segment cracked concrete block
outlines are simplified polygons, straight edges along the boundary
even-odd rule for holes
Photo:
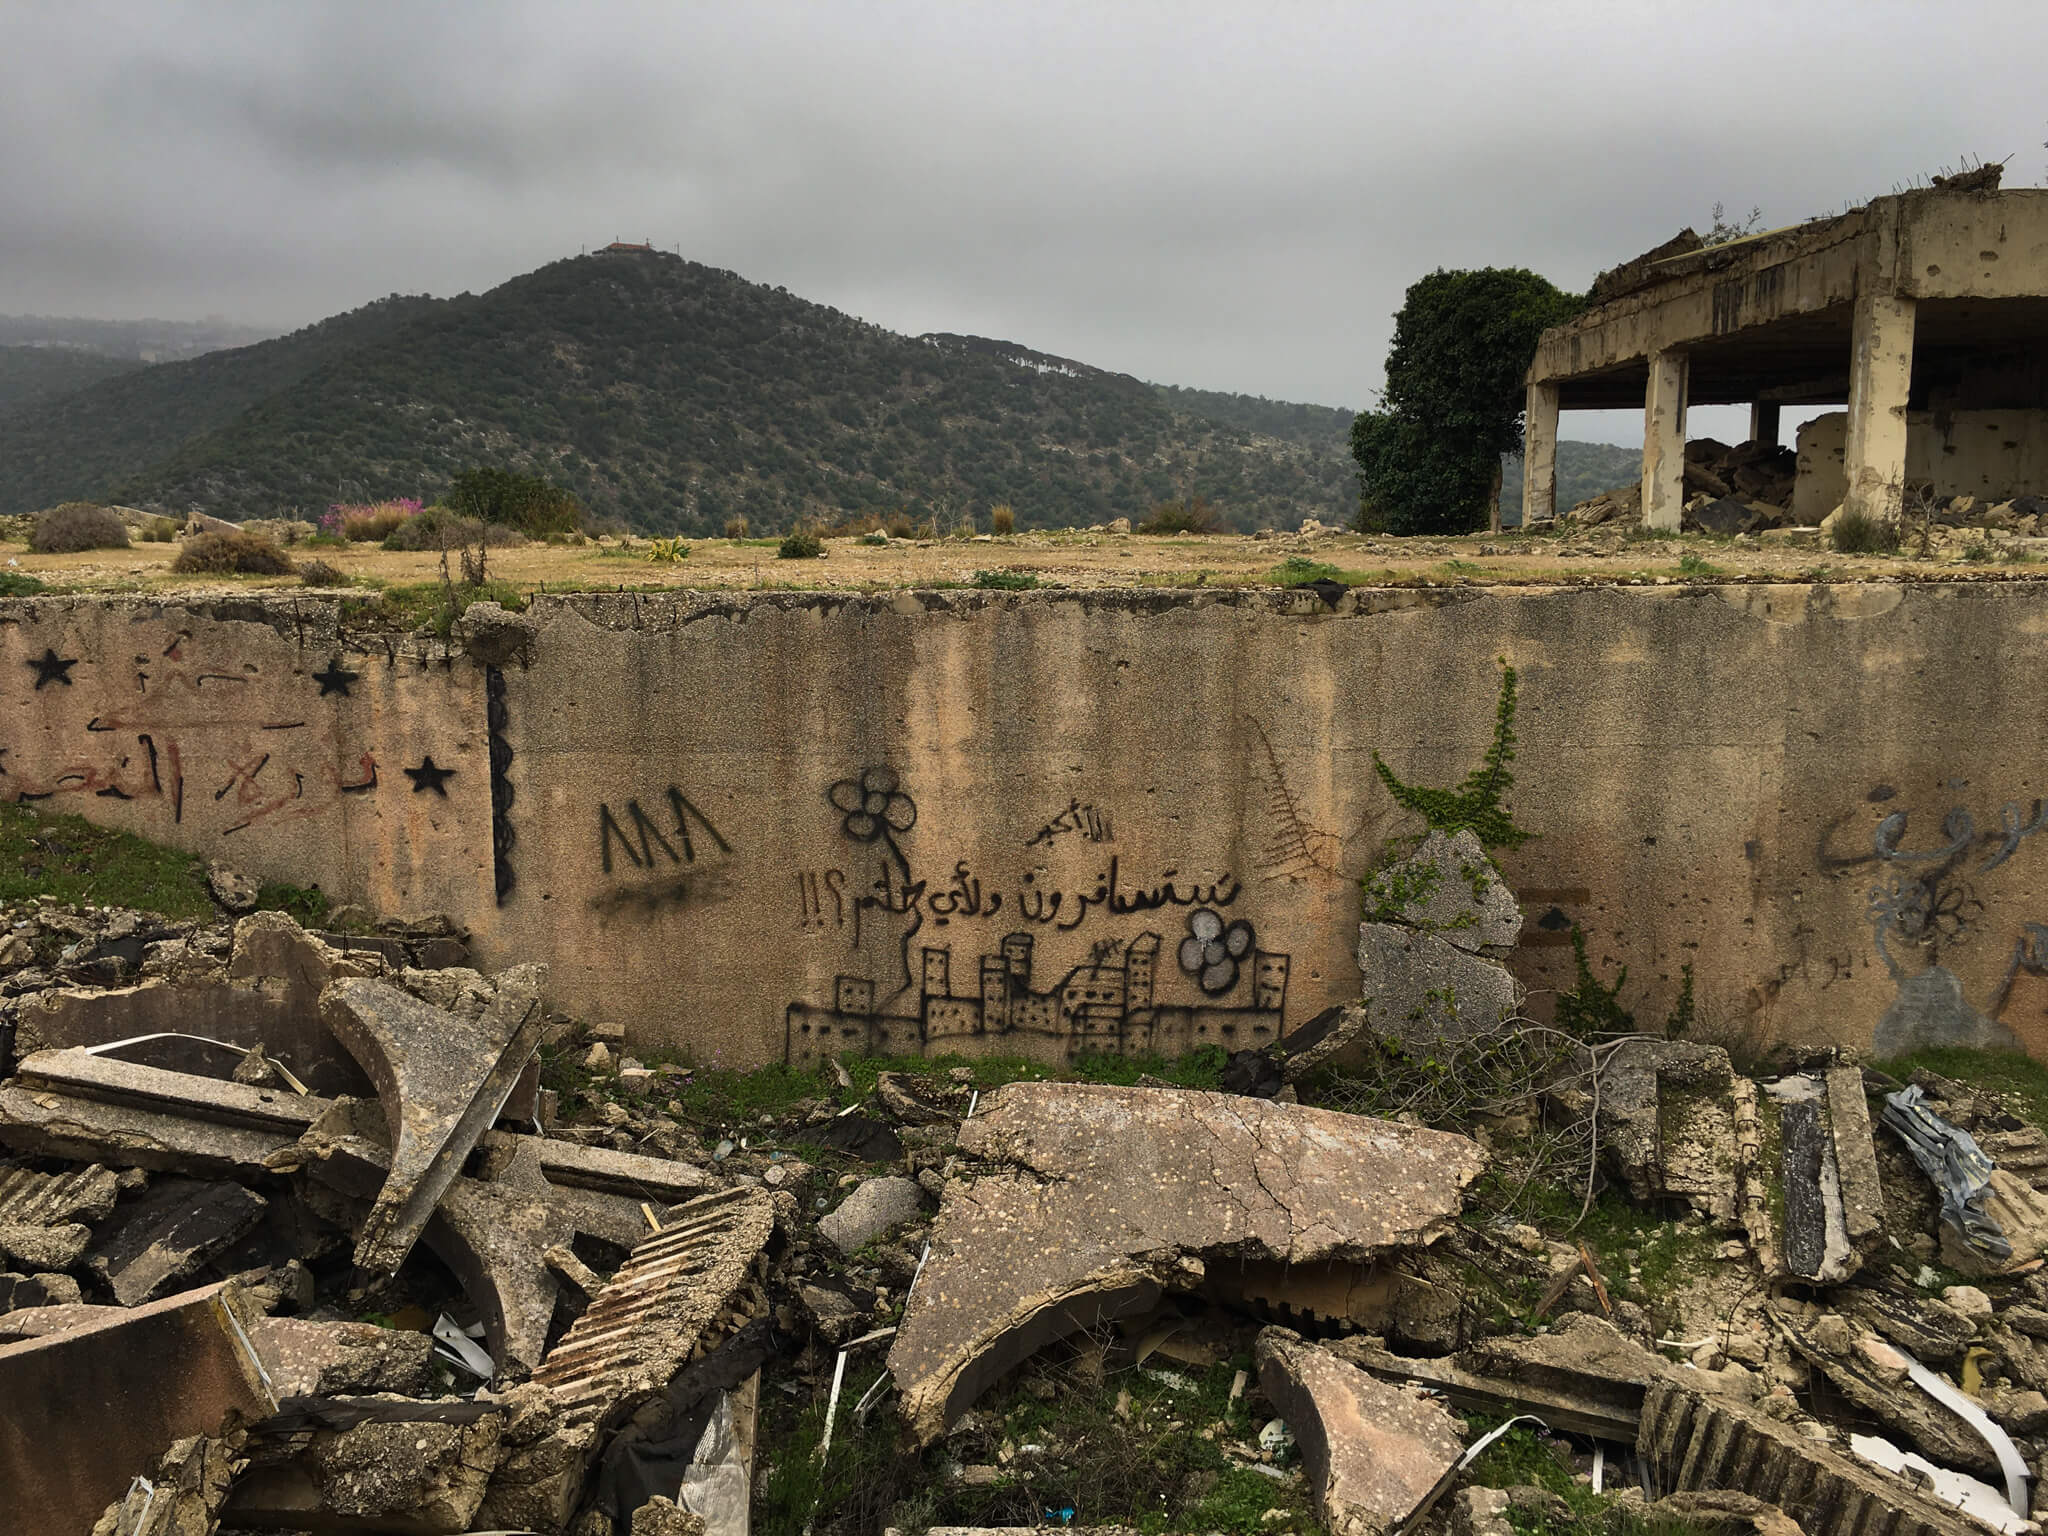
[[[962,1151],[1016,1170],[950,1184],[932,1231],[930,1254],[888,1358],[906,1420],[921,1443],[935,1438],[997,1376],[1046,1342],[1151,1305],[1166,1286],[1195,1289],[1205,1277],[1204,1254],[1309,1265],[1338,1259],[1362,1264],[1392,1249],[1429,1243],[1455,1221],[1463,1189],[1483,1167],[1483,1153],[1465,1137],[1318,1109],[1215,1093],[1057,1083],[1013,1083],[987,1095],[959,1135]]]
[[[57,1307],[78,1304],[82,1297],[78,1282],[69,1275],[49,1272],[28,1275],[0,1272],[0,1339],[23,1336],[43,1331],[23,1322],[19,1314],[32,1310],[45,1312]]]
[[[1885,1212],[1881,1179],[1861,1069],[1841,1066],[1824,1073],[1827,1107],[1848,1242],[1860,1252],[1869,1253],[1883,1242]]]
[[[1416,1513],[1464,1451],[1459,1423],[1441,1402],[1414,1390],[1385,1383],[1280,1329],[1270,1327],[1259,1334],[1255,1354],[1261,1388],[1290,1427],[1301,1450],[1314,1507],[1330,1536],[1382,1536]]]
[[[1499,962],[1469,953],[1440,936],[1393,924],[1365,923],[1360,926],[1356,955],[1362,975],[1362,1000],[1372,1013],[1375,1029],[1412,1050],[1489,1032],[1519,1011],[1523,992],[1511,973]]]
[[[107,1283],[123,1306],[134,1306],[154,1298],[191,1279],[206,1263],[248,1234],[262,1219],[269,1202],[237,1183],[171,1178],[155,1182],[138,1200],[120,1210],[101,1233],[89,1267]]]
[[[354,1260],[361,1269],[394,1274],[477,1141],[492,1126],[545,1027],[538,1000],[546,969],[523,965],[501,976],[497,995],[477,1020],[439,1009],[384,983],[362,979],[337,980],[321,995],[320,1016],[362,1064],[376,1086],[390,1124],[393,1149],[389,1176],[360,1231]],[[421,973],[444,978],[448,972]]]
[[[470,1530],[499,1458],[505,1415],[489,1405],[416,1403],[402,1398],[342,1399],[342,1408],[390,1405],[387,1411],[341,1428],[315,1427],[303,1448],[288,1460],[255,1466],[235,1483],[223,1522],[239,1529],[389,1532],[399,1536],[449,1536]],[[445,1414],[446,1407],[477,1411]]]
[[[91,1230],[82,1224],[70,1223],[48,1226],[0,1222],[0,1254],[31,1270],[62,1271],[70,1269],[83,1258],[91,1236]]]
[[[1385,921],[1435,934],[1466,952],[1504,957],[1516,943],[1524,921],[1518,904],[1475,833],[1466,828],[1451,836],[1433,829],[1409,858],[1372,873],[1365,882],[1365,905]]]
[[[704,1536],[707,1528],[703,1517],[677,1506],[674,1501],[665,1497],[656,1497],[635,1511],[631,1521],[630,1536]]]
[[[922,1215],[921,1189],[915,1180],[899,1176],[882,1176],[864,1179],[837,1208],[818,1221],[819,1232],[844,1254],[849,1254],[897,1227],[919,1220]]]
[[[191,1435],[213,1436],[271,1415],[276,1406],[257,1358],[247,1347],[243,1322],[231,1314],[231,1288],[223,1283],[131,1309],[90,1309],[95,1315],[64,1331],[0,1347],[0,1403],[34,1406],[34,1412],[0,1412],[0,1529],[24,1532],[87,1532],[110,1505],[123,1497],[133,1475],[147,1471],[166,1446]]]
[[[434,1390],[433,1339],[427,1334],[363,1323],[263,1316],[252,1321],[248,1332],[268,1372],[278,1398],[396,1393],[411,1396],[427,1396]]]

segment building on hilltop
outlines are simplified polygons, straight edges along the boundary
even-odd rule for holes
[[[597,254],[626,253],[651,253],[654,249],[652,242],[632,243],[615,240],[607,245],[600,248]]]
[[[816,1065],[832,1054],[1018,1054],[1068,1060],[1091,1054],[1155,1053],[1171,1057],[1210,1043],[1231,1051],[1269,1044],[1281,1036],[1291,961],[1288,955],[1255,950],[1238,1003],[1160,1004],[1155,997],[1161,937],[1151,931],[1121,946],[1107,946],[1045,991],[1033,987],[1034,936],[1021,932],[1005,935],[997,952],[980,957],[974,993],[955,993],[950,948],[924,947],[918,993],[878,1009],[871,979],[837,976],[831,1006],[793,1002],[786,1016],[786,1060],[793,1065]]]
[[[1640,510],[1646,527],[1678,531],[1685,512],[1685,419],[1690,405],[1748,404],[1752,445],[1777,447],[1781,407],[1842,406],[1800,428],[1791,512],[1795,523],[1816,523],[1835,508],[1895,520],[1910,496],[1971,496],[1991,502],[2048,493],[2048,189],[1999,190],[1999,166],[1989,165],[1825,219],[1712,244],[1689,232],[1599,277],[1583,314],[1543,334],[1527,376],[1524,524],[1555,517],[1557,420],[1561,409],[1645,408]]]

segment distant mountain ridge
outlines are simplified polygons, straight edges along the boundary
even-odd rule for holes
[[[194,506],[231,518],[319,508],[334,500],[438,493],[459,469],[482,462],[544,475],[574,490],[590,509],[652,532],[715,533],[739,515],[758,531],[802,520],[1012,505],[1024,526],[1063,526],[1142,516],[1160,500],[1200,494],[1238,528],[1349,518],[1355,478],[1334,410],[1167,389],[1012,342],[944,333],[909,338],[762,284],[660,252],[566,258],[473,297],[386,301],[269,343],[143,371],[0,417],[0,511],[24,511],[72,496],[98,496],[180,512]]]
[[[0,345],[0,413],[68,394],[108,378],[140,369],[147,364],[71,347],[31,345]]]

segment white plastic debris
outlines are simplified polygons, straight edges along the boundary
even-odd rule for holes
[[[1995,1530],[2014,1536],[2037,1531],[2039,1527],[2010,1509],[1995,1488],[1972,1476],[1940,1466],[1915,1453],[1903,1451],[1880,1436],[1853,1433],[1848,1440],[1851,1450],[1861,1458],[1894,1474],[1908,1475],[1908,1469],[1926,1476],[1934,1497],[1965,1512]]]
[[[1294,1446],[1294,1436],[1289,1426],[1281,1419],[1275,1418],[1268,1421],[1260,1430],[1257,1438],[1260,1448],[1270,1454],[1277,1454]]]
[[[495,1374],[495,1365],[488,1353],[444,1312],[433,1325],[432,1336],[437,1342],[436,1355],[452,1364],[458,1365],[480,1380],[489,1381]]]

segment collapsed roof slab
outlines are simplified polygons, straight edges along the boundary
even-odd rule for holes
[[[1633,265],[1621,290],[1542,336],[1527,376],[1529,449],[1525,457],[1525,504],[1538,520],[1554,510],[1554,446],[1558,410],[1646,406],[1644,519],[1651,527],[1678,527],[1682,489],[1676,475],[1656,473],[1683,449],[1685,408],[1697,404],[1849,404],[1848,502],[1877,515],[1895,515],[1904,483],[1905,413],[1909,397],[1926,395],[1931,379],[1966,374],[1987,351],[2036,356],[2048,351],[2048,189],[1983,192],[1917,191],[1880,199],[1840,216]]]

